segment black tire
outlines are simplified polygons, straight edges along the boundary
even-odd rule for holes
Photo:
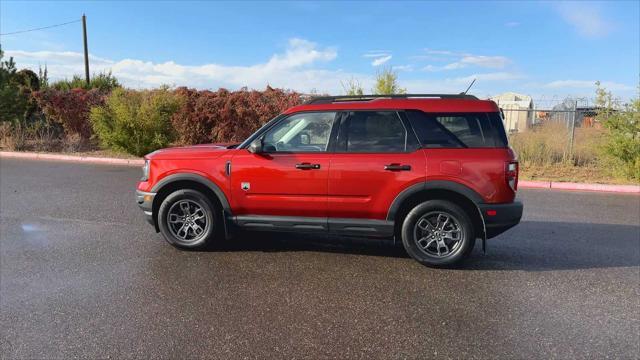
[[[184,189],[175,191],[167,196],[159,207],[157,219],[160,231],[167,242],[176,247],[186,249],[201,249],[210,246],[219,235],[223,225],[216,207],[209,198],[199,191],[191,189]],[[203,229],[199,233],[198,228]],[[170,223],[170,213],[172,221]],[[181,233],[185,237],[180,237]]]
[[[451,202],[443,200],[431,200],[422,203],[413,208],[404,219],[401,231],[402,242],[408,254],[414,259],[424,265],[432,267],[449,267],[457,264],[469,255],[475,244],[475,233],[473,224],[468,214],[459,206]],[[441,230],[438,230],[440,224],[444,224]],[[449,220],[445,221],[448,216]],[[448,254],[445,250],[449,250]]]

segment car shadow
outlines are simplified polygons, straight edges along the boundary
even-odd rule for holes
[[[479,240],[470,257],[455,269],[460,270],[505,270],[540,271],[627,267],[640,267],[640,226],[630,225],[525,221],[516,227],[497,237],[487,241],[487,253],[483,254]],[[247,251],[280,252],[302,251],[335,253],[396,258],[409,258],[401,244],[395,244],[390,240],[377,240],[347,237],[338,237],[301,234],[262,232],[241,232],[233,239],[218,245],[208,251],[238,252]]]
[[[219,243],[209,250],[214,251],[232,251],[292,252],[297,251],[320,252],[390,257],[400,258],[408,256],[401,244],[394,245],[393,239],[373,239],[353,237],[340,237],[314,234],[278,232],[239,232],[231,240]]]

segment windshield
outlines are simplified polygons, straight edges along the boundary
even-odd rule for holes
[[[269,128],[283,116],[284,115],[280,114],[266,123],[260,128],[251,135],[239,145],[235,148],[245,148],[256,138]]]

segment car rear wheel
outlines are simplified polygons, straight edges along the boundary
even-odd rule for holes
[[[190,189],[185,189],[176,191],[170,194],[165,198],[160,206],[158,213],[158,224],[161,232],[165,239],[171,244],[177,247],[184,248],[201,248],[211,243],[216,233],[219,226],[219,221],[217,224],[215,206],[205,195],[198,191]]]
[[[410,256],[424,265],[435,267],[444,267],[454,265],[468,256],[475,244],[475,233],[472,221],[463,209],[452,202],[441,200],[430,200],[418,205],[409,212],[404,220],[401,232],[404,247]]]

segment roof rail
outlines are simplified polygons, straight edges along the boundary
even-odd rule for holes
[[[313,97],[305,102],[305,104],[322,104],[346,101],[369,101],[380,98],[397,99],[420,98],[458,99],[478,100],[476,96],[460,93],[462,94],[404,94],[382,95],[356,95],[334,96],[325,96]]]

